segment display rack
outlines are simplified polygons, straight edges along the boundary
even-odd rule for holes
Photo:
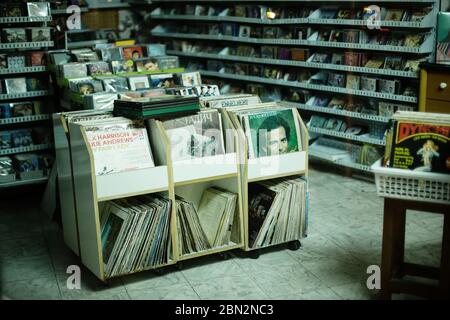
[[[51,47],[54,45],[53,41],[39,41],[37,42],[29,42],[9,43],[0,43],[0,50],[11,49],[35,49],[42,48]]]
[[[164,193],[175,204],[175,195],[181,196],[198,206],[203,190],[211,186],[216,186],[224,188],[238,195],[237,206],[233,235],[230,244],[186,255],[182,255],[178,250],[178,239],[176,207],[172,204],[171,225],[172,256],[167,264],[152,266],[145,269],[155,269],[197,257],[231,250],[244,247],[243,230],[242,197],[240,171],[238,164],[238,156],[233,143],[228,144],[226,148],[227,154],[181,161],[172,161],[170,144],[168,136],[161,122],[154,120],[150,120],[147,125],[153,155],[156,165],[152,168],[98,176],[93,173],[94,161],[92,151],[87,140],[83,125],[77,124],[69,124],[70,144],[73,168],[74,196],[76,206],[76,219],[71,223],[77,223],[77,227],[71,230],[77,230],[79,239],[79,252],[83,263],[102,281],[108,281],[109,277],[104,273],[104,268],[100,235],[100,213],[105,201],[153,193]],[[231,127],[231,123],[224,126]],[[135,270],[133,273],[144,270]],[[233,140],[238,140],[236,135]]]
[[[47,67],[45,66],[28,66],[30,67],[25,67],[18,69],[10,69],[4,68],[6,69],[0,69],[0,75],[7,74],[8,74],[33,73],[45,72],[47,71]]]
[[[367,30],[367,20],[341,19],[321,19],[322,10],[332,8],[356,7],[345,0],[321,1],[317,0],[261,1],[257,5],[278,6],[303,6],[313,9],[307,18],[275,19],[228,16],[222,12],[215,16],[184,14],[170,15],[163,11],[164,8],[182,7],[188,4],[192,6],[199,5],[225,8],[237,5],[255,5],[255,1],[217,1],[213,0],[191,1],[167,1],[152,1],[148,18],[151,28],[150,34],[153,39],[170,44],[173,39],[185,40],[191,43],[222,47],[248,45],[255,47],[262,45],[285,46],[291,48],[309,49],[311,53],[329,51],[336,52],[353,51],[370,53],[393,57],[401,57],[412,60],[421,58],[430,59],[434,58],[436,17],[439,10],[439,0],[407,0],[351,1],[361,7],[368,5],[376,5],[380,7],[399,8],[410,10],[428,6],[432,7],[430,12],[419,21],[377,21],[383,33],[399,32],[403,34],[422,33],[427,35],[419,47],[412,47],[362,43],[352,43],[325,41],[317,41],[309,34],[306,39],[269,39],[211,34],[185,33],[189,28],[182,33],[173,28],[167,29],[163,26],[201,25],[208,24],[237,23],[239,29],[239,25],[288,26],[304,27],[312,30],[329,29],[350,29]],[[190,62],[201,61],[205,66],[206,59],[269,66],[280,66],[302,70],[341,72],[347,74],[372,75],[391,80],[407,81],[418,92],[418,73],[410,71],[381,69],[316,62],[273,59],[246,56],[228,55],[226,51],[214,53],[203,50],[195,52],[169,48],[168,53],[181,57]],[[271,90],[273,86],[304,89],[314,95],[319,94],[342,96],[351,96],[385,102],[399,102],[417,109],[418,98],[414,96],[357,90],[313,84],[308,82],[289,81],[208,70],[200,70],[204,78],[224,79],[229,83],[261,84]],[[297,107],[306,117],[319,113],[324,116],[343,118],[348,122],[357,124],[362,121],[372,126],[385,127],[388,121],[387,117],[376,115],[368,115],[355,112],[322,108],[298,102]],[[378,139],[359,139],[349,135],[332,134],[325,130],[320,130],[320,134],[331,135],[340,140],[358,144],[365,143],[381,146],[386,145]],[[370,172],[370,167],[358,163],[334,162],[338,165]],[[311,132],[316,136],[318,131],[312,127]]]
[[[291,67],[300,67],[323,70],[345,71],[357,73],[391,76],[416,79],[419,78],[418,72],[412,72],[395,70],[391,70],[371,68],[339,65],[335,64],[307,62],[287,60],[271,59],[265,59],[261,58],[240,56],[220,54],[199,53],[193,52],[186,52],[174,50],[167,50],[167,53],[171,55],[218,60],[235,61],[251,63],[256,63],[272,65],[277,65]]]
[[[280,155],[262,157],[250,159],[247,157],[249,147],[247,139],[239,120],[235,114],[223,110],[224,118],[228,118],[233,126],[233,129],[237,131],[239,153],[240,155],[240,165],[243,200],[245,251],[253,251],[252,257],[256,258],[259,256],[261,247],[252,248],[249,244],[249,238],[248,195],[249,183],[266,180],[285,177],[296,177],[303,176],[307,182],[308,172],[308,131],[298,112],[296,113],[300,126],[301,142],[304,150]],[[291,245],[296,250],[300,245],[299,239],[289,241]],[[283,243],[274,243],[269,246],[279,245]],[[309,201],[306,199],[305,204]],[[307,217],[305,222],[307,224]]]
[[[0,155],[9,155],[21,153],[31,152],[35,151],[46,150],[52,148],[53,144],[47,143],[49,144],[39,144],[21,147],[12,148],[6,149],[1,149],[0,151]]]
[[[25,116],[12,118],[0,119],[0,125],[17,123],[21,123],[32,122],[48,120],[50,119],[50,115],[44,114],[43,115]]]
[[[0,119],[0,131],[9,130],[21,129],[38,125],[48,127],[51,118],[50,114],[52,111],[44,104],[44,110],[45,114],[40,114],[25,116],[20,116]],[[11,174],[11,181],[0,180],[0,188],[16,187],[44,183],[49,177],[43,176],[43,170],[17,173],[15,175]],[[10,27],[15,28],[47,26],[47,23],[52,21],[52,15],[42,17],[0,17],[0,25],[1,29]],[[44,50],[54,45],[54,41],[39,41],[35,42],[0,43],[0,53],[15,54],[22,54],[27,50],[33,49]],[[3,104],[25,101],[34,101],[38,99],[44,101],[42,98],[46,97],[52,94],[52,90],[38,90],[19,93],[0,93],[0,103]],[[38,77],[44,77],[38,73],[45,73],[48,71],[46,66],[26,66],[19,68],[0,68],[0,81],[6,78],[23,77],[23,78],[40,76]],[[43,143],[0,150],[0,156],[9,156],[24,153],[47,150],[53,149],[53,143]]]
[[[367,97],[383,99],[401,102],[417,103],[417,97],[399,95],[397,94],[391,94],[361,90],[355,90],[323,85],[312,84],[305,82],[289,81],[278,79],[273,79],[253,76],[239,75],[236,74],[212,71],[200,70],[201,74],[205,76],[222,78],[226,79],[243,81],[248,82],[254,82],[273,85],[290,87],[320,91],[325,92],[346,94]]]

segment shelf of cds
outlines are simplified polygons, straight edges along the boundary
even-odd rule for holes
[[[315,133],[327,135],[344,138],[348,140],[350,140],[369,143],[379,145],[385,145],[385,141],[380,139],[373,138],[365,136],[361,136],[344,133],[316,127],[309,127],[309,131]]]
[[[23,23],[42,22],[48,22],[52,21],[52,17],[50,16],[44,16],[40,17],[37,16],[33,17],[0,17],[0,24],[6,24]]]
[[[46,48],[54,45],[51,39],[52,28],[46,26],[51,19],[49,2],[8,2],[1,5],[0,20],[1,27],[0,56],[0,150],[0,170],[2,174],[0,178],[0,188],[16,187],[45,182],[50,172],[54,159],[52,150],[53,146],[49,125],[50,115],[53,111],[53,106],[45,97],[52,95],[46,64]]]
[[[166,37],[192,39],[207,40],[228,41],[241,42],[257,44],[288,45],[292,45],[316,47],[323,47],[349,49],[354,49],[378,51],[397,53],[405,53],[428,54],[433,52],[433,47],[434,39],[432,35],[425,35],[425,39],[421,45],[417,47],[386,45],[369,44],[363,43],[339,42],[312,40],[300,40],[278,39],[249,38],[235,36],[213,35],[191,34],[187,33],[165,32],[159,31],[155,28],[150,34],[155,37]]]
[[[255,24],[277,25],[288,24],[298,24],[313,25],[317,24],[324,25],[364,26],[371,24],[381,27],[406,28],[422,28],[429,29],[434,27],[433,22],[433,13],[428,12],[428,14],[419,21],[369,21],[368,18],[355,20],[343,17],[339,19],[335,19],[321,18],[322,13],[322,9],[316,9],[307,18],[278,18],[274,19],[263,16],[260,18],[250,18],[235,16],[228,16],[228,8],[215,16],[181,14],[162,14],[160,8],[153,11],[150,15],[150,19],[167,20],[186,20],[224,22],[237,22]]]
[[[6,188],[23,186],[28,185],[39,184],[46,183],[48,179],[46,178],[48,177],[43,177],[39,178],[36,178],[20,180],[15,180],[8,182],[4,182],[0,177],[0,188]]]
[[[149,4],[151,3],[158,4],[174,2],[187,3],[197,2],[208,3],[214,3],[231,2],[235,3],[237,1],[229,0],[152,0]],[[396,3],[394,2],[401,3],[433,3],[435,0],[382,0],[376,2]],[[290,3],[288,2],[301,3],[322,3],[324,0],[283,0],[283,2]],[[281,1],[279,0],[265,0],[262,2],[269,3],[276,3]],[[365,0],[354,0],[351,2],[360,3],[366,3],[371,1]],[[341,2],[345,2],[345,0],[329,0],[326,2],[336,3]],[[255,2],[255,0],[242,0],[238,2],[247,3]]]
[[[53,9],[52,7],[51,12],[51,14],[54,15],[71,15],[75,13],[75,10],[68,10],[68,8],[57,8]],[[80,6],[79,8],[79,12],[82,13],[88,12],[88,7],[84,6]]]
[[[0,50],[11,49],[31,49],[36,48],[51,47],[55,44],[54,43],[53,41],[37,41],[33,42],[28,42],[8,43],[0,43]]]
[[[387,123],[390,118],[376,115],[360,113],[361,112],[353,112],[344,110],[328,108],[329,107],[314,106],[314,105],[294,103],[286,101],[285,104],[302,110],[319,112],[324,113],[332,114],[341,116],[353,118],[370,121],[375,121],[383,123]]]
[[[18,123],[32,122],[48,120],[50,119],[50,115],[46,114],[41,114],[43,115],[38,115],[24,116],[16,117],[12,118],[0,119],[0,125]]]
[[[0,94],[0,100],[10,100],[15,99],[30,98],[43,97],[52,95],[52,90],[35,90],[37,91],[33,91],[18,93],[12,93]]]
[[[401,95],[377,92],[366,90],[355,90],[344,88],[335,87],[331,86],[319,85],[304,82],[290,81],[279,79],[274,79],[251,76],[239,75],[235,74],[211,71],[200,70],[201,74],[205,76],[216,77],[239,80],[249,82],[255,82],[275,85],[292,87],[305,89],[318,90],[322,91],[354,95],[384,99],[403,102],[408,102],[417,103],[417,97],[405,96]]]
[[[18,147],[5,149],[0,149],[0,155],[8,155],[22,153],[30,152],[35,151],[44,150],[52,148],[53,144],[49,143],[45,144],[43,144],[31,145],[22,147]]]
[[[439,10],[439,1],[375,1],[330,1],[284,1],[278,4],[274,1],[263,1],[257,4],[250,1],[227,2],[209,1],[194,2],[154,1],[148,19],[151,37],[167,46],[167,52],[180,57],[190,71],[200,70],[203,77],[213,79],[221,84],[224,92],[245,92],[256,93],[268,101],[272,100],[291,101],[304,115],[309,128],[312,118],[317,125],[317,114],[326,118],[319,121],[323,126],[315,126],[311,129],[312,139],[323,136],[333,139],[337,145],[345,141],[364,151],[381,154],[384,144],[384,132],[389,118],[397,110],[417,110],[419,80],[418,67],[420,62],[434,58],[436,17]],[[365,161],[373,158],[361,156],[351,161],[333,161],[340,165],[369,172],[371,163]],[[343,126],[339,129],[331,129],[337,120]],[[376,152],[365,144],[378,148]]]
[[[292,19],[283,19],[273,20],[253,18],[249,18],[226,16],[209,16],[187,15],[172,15],[158,14],[152,13],[150,16],[151,19],[172,20],[190,20],[211,21],[220,22],[218,21],[229,22],[238,22],[256,24],[272,24],[276,25],[283,24],[295,24],[307,23],[308,19],[304,18]]]
[[[410,78],[418,78],[418,72],[384,69],[380,69],[364,67],[360,67],[326,63],[319,63],[302,61],[298,61],[274,59],[240,56],[224,54],[215,54],[179,51],[173,50],[167,50],[167,53],[172,55],[190,57],[210,59],[235,61],[253,63],[287,66],[331,70],[360,73]]]
[[[369,166],[363,165],[355,162],[350,159],[341,160],[343,159],[333,160],[331,159],[326,155],[319,153],[314,150],[310,150],[309,154],[311,158],[315,158],[336,164],[337,164],[344,167],[355,169],[367,172],[371,172],[371,170]]]
[[[46,72],[47,70],[46,66],[25,66],[27,67],[23,67],[15,69],[7,69],[9,68],[0,69],[0,75],[6,74],[10,74],[29,73],[33,73]]]

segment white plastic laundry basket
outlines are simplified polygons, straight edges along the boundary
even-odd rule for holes
[[[435,203],[450,204],[450,175],[425,172],[418,172],[410,170],[398,169],[390,168],[381,166],[381,159],[373,164],[371,168],[375,175],[377,191],[379,196],[383,197],[422,201]]]

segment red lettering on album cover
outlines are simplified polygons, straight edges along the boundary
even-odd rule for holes
[[[419,134],[435,134],[440,135],[448,139],[450,135],[450,126],[442,126],[422,124],[408,123],[400,122],[398,126],[397,137],[397,142],[400,142],[414,135]]]

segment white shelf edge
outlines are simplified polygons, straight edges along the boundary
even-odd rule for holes
[[[3,100],[10,100],[15,99],[30,98],[39,97],[51,95],[53,91],[49,90],[40,90],[38,91],[32,91],[24,93],[10,94],[0,94],[0,101]]]
[[[229,16],[218,16],[178,15],[160,14],[158,15],[149,15],[149,17],[158,20],[190,20],[203,21],[226,22],[238,22],[254,24],[266,24],[270,25],[293,24],[316,24],[340,26],[363,26],[367,24],[367,20],[332,19],[310,18],[296,18],[274,19],[275,20]],[[411,28],[424,29],[433,28],[433,24],[421,21],[420,22],[404,21],[380,21],[380,27],[403,28]]]
[[[289,66],[310,68],[331,70],[351,72],[366,73],[381,75],[402,77],[411,78],[417,78],[419,77],[418,73],[412,72],[393,70],[359,67],[351,66],[320,63],[302,61],[288,60],[272,59],[252,57],[247,57],[231,55],[212,54],[204,53],[186,52],[174,50],[167,50],[168,54],[183,56],[212,59],[238,61],[252,63],[274,64],[275,65]]]
[[[63,15],[68,14],[66,15],[73,14],[73,11],[71,11],[68,13],[67,14],[67,9],[51,9],[51,14],[54,15]],[[84,6],[80,7],[80,13],[88,12],[88,7]]]
[[[28,67],[25,67],[16,69],[0,68],[0,73],[1,75],[8,74],[30,73],[44,72],[47,71],[47,67],[45,66],[32,66]]]
[[[337,93],[357,95],[359,96],[375,98],[390,100],[404,102],[416,103],[418,98],[414,97],[388,94],[361,90],[354,90],[343,88],[337,88],[330,86],[311,84],[293,81],[289,81],[272,79],[250,76],[246,76],[234,74],[216,72],[212,71],[199,70],[202,75],[207,76],[218,77],[237,80],[252,82],[256,82],[276,85],[306,89],[323,91]]]
[[[333,161],[327,158],[315,153],[313,150],[310,150],[309,155],[313,158],[315,158],[320,159],[329,163],[337,165],[351,168],[356,169],[363,171],[372,173],[372,171],[369,166],[362,165],[354,162],[350,162],[347,160],[337,160]]]
[[[232,0],[152,0],[151,3],[157,3],[178,2],[233,2],[237,2]],[[436,2],[433,0],[381,0],[384,2],[389,2],[410,3],[431,3]],[[320,3],[325,1],[323,0],[282,0],[284,2],[316,2]],[[369,0],[354,0],[351,2],[363,3],[374,2]],[[327,0],[327,2],[350,2],[350,0]],[[255,2],[255,0],[242,0],[238,2]],[[263,2],[279,2],[280,0],[266,0]]]
[[[55,42],[51,41],[42,41],[40,42],[28,42],[8,43],[0,43],[0,48],[1,50],[10,49],[15,49],[34,48],[49,47],[53,47]]]
[[[42,144],[34,145],[23,147],[12,148],[6,149],[1,149],[0,151],[0,155],[8,155],[22,153],[44,150],[52,148],[53,144],[49,143],[50,144]]]
[[[92,46],[96,44],[104,44],[108,43],[108,41],[104,39],[99,39],[101,40],[93,40],[74,42],[69,42],[67,43],[67,47],[68,49],[79,48],[88,46]]]
[[[386,144],[384,140],[373,138],[358,136],[334,131],[321,128],[309,127],[308,130],[315,133],[327,135],[354,141],[363,142],[376,145],[385,146]]]
[[[379,122],[386,123],[391,119],[389,118],[380,116],[358,113],[360,112],[353,112],[344,110],[332,109],[332,108],[316,106],[299,103],[292,102],[288,101],[283,101],[282,103],[299,109],[318,112],[343,116],[360,119],[370,121],[374,121]]]
[[[190,20],[203,21],[226,22],[239,22],[253,24],[265,24],[270,25],[293,24],[308,23],[308,18],[277,19],[271,20],[267,19],[251,18],[246,17],[224,16],[208,16],[186,15],[175,15],[161,14],[159,15],[149,15],[149,18],[160,20]]]
[[[17,186],[30,185],[44,183],[48,181],[48,176],[45,176],[41,178],[31,179],[26,179],[24,180],[20,179],[16,179],[16,180],[11,182],[3,183],[0,182],[0,189],[2,188],[13,187]]]
[[[322,41],[300,40],[278,39],[250,38],[251,37],[245,38],[241,37],[217,35],[180,33],[160,32],[151,31],[150,34],[159,37],[170,37],[192,39],[215,40],[221,40],[250,43],[263,44],[275,44],[298,45],[321,47],[339,48],[368,50],[392,52],[424,54],[432,52],[432,48],[427,46],[415,47],[392,46],[386,45],[378,45],[353,43]]]
[[[21,23],[33,23],[44,22],[48,22],[52,21],[52,16],[42,17],[28,17],[22,16],[24,17],[0,17],[0,24],[4,24]]]
[[[18,123],[22,123],[40,121],[47,120],[51,118],[51,115],[46,114],[44,115],[40,115],[26,116],[16,117],[10,118],[0,119],[0,125],[11,124]]]

